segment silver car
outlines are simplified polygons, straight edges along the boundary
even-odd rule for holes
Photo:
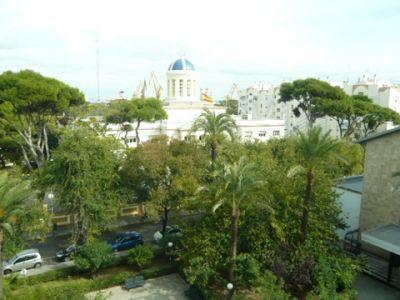
[[[11,259],[3,262],[3,270],[4,274],[8,274],[12,272],[19,271],[23,269],[34,268],[40,267],[41,266],[43,262],[40,254],[38,250],[39,249],[29,249],[21,252],[17,254]]]

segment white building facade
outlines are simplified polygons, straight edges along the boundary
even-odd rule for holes
[[[284,103],[279,102],[280,96],[280,86],[260,84],[260,85],[247,88],[239,91],[239,99],[238,108],[239,114],[243,119],[262,121],[260,120],[271,119],[282,120],[285,124],[285,135],[295,134],[300,131],[305,131],[308,127],[308,123],[304,113],[297,117],[294,115],[293,110],[297,106],[298,102],[294,100],[290,102]],[[326,131],[330,130],[332,137],[339,137],[339,131],[336,122],[332,119],[328,117],[317,119],[316,125],[322,127]]]
[[[279,103],[280,96],[279,94],[280,86],[260,84],[260,85],[247,88],[239,91],[239,101],[238,106],[239,114],[242,118],[251,120],[278,119],[285,121],[285,133],[289,135],[297,132],[306,130],[308,125],[306,118],[302,113],[299,118],[294,115],[293,110],[297,105],[297,101],[293,101],[286,103]],[[349,95],[363,95],[367,96],[373,100],[373,102],[381,106],[390,108],[399,113],[400,113],[400,87],[392,84],[386,80],[368,79],[364,77],[356,83],[342,82],[344,83],[330,82],[331,85],[340,87]],[[323,117],[316,120],[316,125],[322,127],[325,132],[330,131],[332,137],[336,138],[340,137],[339,129],[336,121],[329,117]],[[378,129],[385,130],[393,128],[393,124],[388,123]]]
[[[188,60],[184,58],[180,58],[170,65],[167,72],[167,97],[164,101],[164,108],[168,116],[166,120],[160,121],[153,123],[141,123],[139,131],[140,141],[145,142],[159,135],[166,135],[171,138],[184,139],[188,137],[191,128],[194,122],[203,112],[205,108],[209,109],[219,114],[225,112],[225,107],[216,106],[206,101],[202,101],[199,92],[197,73],[193,64]],[[285,120],[277,118],[264,118],[260,120],[244,120],[238,116],[236,121],[240,138],[244,141],[259,141],[264,142],[271,138],[278,138],[284,136],[285,130]],[[119,125],[111,124],[107,128],[107,134],[116,136],[121,139],[125,136],[121,131]],[[136,147],[136,135],[134,130],[128,132],[127,138],[129,147]],[[202,138],[200,132],[195,134],[198,139]]]

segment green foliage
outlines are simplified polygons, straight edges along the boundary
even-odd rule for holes
[[[45,161],[49,159],[49,140],[48,129],[56,124],[56,118],[70,107],[83,104],[85,100],[83,94],[77,89],[71,87],[64,83],[52,78],[42,76],[41,74],[29,70],[25,70],[16,73],[8,71],[0,75],[0,124],[2,128],[12,140],[19,145],[25,165],[31,170],[35,167],[42,168]],[[12,147],[16,144],[8,144]],[[31,164],[33,160],[35,165]]]
[[[128,256],[128,263],[141,269],[145,266],[149,265],[153,259],[154,258],[154,254],[153,247],[150,245],[140,245],[130,250]]]
[[[232,99],[228,99],[227,101],[226,99],[226,113],[232,115],[238,115],[238,102],[240,101]]]
[[[190,131],[192,133],[198,132],[198,131],[202,132],[203,136],[207,138],[207,142],[211,150],[211,160],[215,163],[218,152],[217,151],[218,144],[219,144],[228,136],[233,140],[236,136],[237,130],[237,126],[232,116],[226,113],[216,114],[217,113],[206,108],[203,113],[196,119]]]
[[[263,275],[259,277],[256,286],[256,290],[262,300],[288,300],[293,298],[288,293],[284,291],[284,287],[282,281],[278,280],[276,276],[270,271],[266,271]]]
[[[237,256],[235,260],[236,262],[236,281],[239,286],[247,287],[248,286],[254,286],[259,279],[261,275],[260,265],[258,261],[249,254],[247,253],[242,253]]]
[[[59,280],[48,282],[48,281],[41,283],[40,280],[31,280],[37,276],[25,278],[29,280],[22,279],[18,279],[18,289],[16,289],[8,283],[6,297],[10,299],[20,300],[53,299],[63,300],[76,299],[84,299],[84,295],[87,293],[104,289],[115,286],[121,285],[129,278],[140,274],[138,274],[133,272],[119,272],[116,274],[110,275],[94,278],[96,279],[70,278],[56,278],[61,280]],[[175,267],[168,265],[163,265],[159,266],[153,267],[144,270],[140,273],[146,279],[157,277],[170,274],[176,272]],[[67,271],[65,275],[69,274]]]
[[[139,201],[149,201],[148,212],[151,216],[159,217],[163,219],[163,229],[167,224],[169,211],[179,211],[188,207],[189,198],[195,193],[202,177],[202,173],[207,164],[204,153],[201,151],[199,145],[183,141],[173,140],[169,142],[166,137],[160,137],[139,145],[137,148],[128,151],[125,159],[122,164],[121,175],[126,187],[134,191],[136,196]]]
[[[180,247],[173,252],[176,259],[181,265],[185,276],[188,282],[197,286],[203,289],[213,282],[217,282],[224,284],[223,274],[227,271],[227,266],[229,254],[230,237],[229,235],[230,221],[223,212],[224,206],[214,214],[204,216],[204,218],[187,224],[183,229],[185,233],[182,238]]]
[[[298,116],[303,112],[307,118],[310,128],[315,123],[316,119],[325,115],[324,109],[321,109],[321,105],[327,101],[332,100],[339,100],[345,97],[344,91],[337,87],[332,87],[329,83],[312,78],[301,80],[296,80],[291,83],[282,83],[280,90],[280,102],[289,102],[297,99],[298,104],[294,110],[295,115]]]
[[[255,165],[262,184],[255,192],[247,193],[248,200],[238,223],[238,239],[236,264],[237,288],[237,296],[240,297],[242,288],[254,287],[262,299],[288,299],[308,295],[318,297],[346,297],[353,293],[351,286],[357,267],[357,263],[346,257],[337,246],[338,240],[336,230],[343,227],[343,222],[339,217],[340,209],[337,203],[337,196],[332,189],[335,179],[345,175],[358,173],[362,164],[362,149],[345,141],[335,142],[320,134],[319,129],[314,128],[310,139],[306,134],[301,139],[291,138],[270,141],[266,143],[254,143],[242,145],[222,144],[219,162],[228,164],[235,161],[241,156],[247,156]],[[230,253],[231,207],[222,205],[215,214],[211,213],[213,205],[218,198],[214,192],[222,183],[229,191],[230,181],[219,174],[197,199],[205,214],[198,220],[194,220],[182,228],[185,233],[173,252],[188,281],[205,291],[209,286],[225,290],[230,262]],[[304,173],[311,168],[316,175],[308,212],[307,238],[303,244],[301,226],[303,217],[304,199],[307,189],[307,178]],[[302,166],[296,176],[288,177],[288,172],[295,166]],[[227,201],[229,197],[222,192],[219,196]],[[344,284],[344,290],[340,293],[336,289]]]
[[[107,242],[94,240],[82,246],[79,252],[75,258],[75,265],[77,269],[84,272],[88,271],[93,274],[96,274],[99,270],[111,265],[115,258],[115,254],[111,246]]]
[[[372,99],[361,95],[355,95],[353,96],[346,96],[339,99],[329,99],[319,102],[319,108],[323,115],[331,116],[337,123],[340,131],[340,136],[346,138],[359,138],[375,132],[379,126],[387,122],[393,122],[397,125],[400,121],[400,115],[396,112],[388,108],[383,107],[377,104],[373,103]]]
[[[138,146],[140,142],[139,132],[138,131],[141,123],[146,122],[153,123],[159,120],[163,120],[168,118],[166,111],[163,108],[163,104],[161,100],[154,98],[148,98],[144,99],[132,99],[133,109],[133,121],[136,122],[136,141]]]
[[[53,161],[48,163],[38,179],[38,184],[44,192],[50,190],[54,192],[57,204],[69,213],[76,214],[77,218],[74,229],[74,240],[80,243],[86,241],[89,235],[104,230],[113,218],[113,211],[117,210],[119,191],[119,180],[117,172],[118,164],[117,158],[114,152],[116,148],[116,142],[113,138],[100,137],[89,128],[78,128],[65,132],[61,139],[59,148],[53,152]]]

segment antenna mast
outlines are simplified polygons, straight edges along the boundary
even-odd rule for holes
[[[96,59],[97,77],[97,101],[100,102],[100,89],[99,72],[99,40],[97,36],[96,41]]]

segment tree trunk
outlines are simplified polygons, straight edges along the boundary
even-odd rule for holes
[[[306,192],[303,205],[303,212],[301,222],[301,232],[300,243],[304,243],[307,237],[308,232],[309,218],[309,213],[310,207],[313,197],[313,191],[315,175],[314,170],[310,169],[309,170],[307,174],[307,185]]]
[[[163,216],[162,221],[162,234],[164,235],[166,231],[166,228],[168,224],[169,211],[171,211],[167,208],[164,208]]]
[[[3,294],[3,282],[4,278],[3,267],[3,248],[2,250],[3,244],[3,231],[4,230],[0,229],[0,264],[1,268],[0,273],[0,299],[3,299],[4,295]]]
[[[127,140],[128,130],[125,130],[125,134],[123,140],[126,147],[128,148],[128,144]]]
[[[217,152],[217,143],[216,141],[212,141],[211,144],[211,159],[213,164],[215,164],[218,153]]]
[[[237,253],[238,231],[238,223],[240,212],[238,208],[233,214],[231,217],[231,259],[228,276],[229,280],[229,282],[233,284],[234,288],[230,290],[228,295],[228,299],[231,299],[233,295],[236,284],[235,283],[235,279],[236,259]]]
[[[138,120],[137,123],[137,125],[135,129],[136,137],[136,143],[138,147],[140,143],[139,133],[139,129],[141,122],[141,120]]]
[[[1,156],[0,159],[0,163],[2,167],[2,168],[6,168],[6,160],[4,156]]]

